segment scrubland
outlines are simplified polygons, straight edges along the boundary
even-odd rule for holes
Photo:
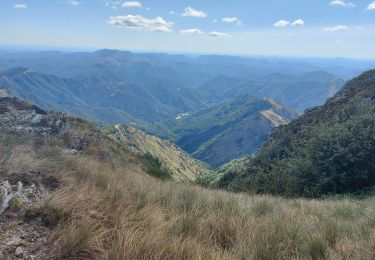
[[[40,216],[51,228],[51,234],[48,238],[51,242],[50,255],[46,258],[61,259],[85,259],[89,258],[114,260],[127,259],[375,259],[375,196],[358,199],[341,197],[317,200],[297,199],[287,199],[279,197],[230,193],[218,190],[211,190],[188,184],[178,183],[168,180],[163,181],[149,176],[138,158],[109,142],[103,147],[92,147],[84,153],[77,155],[65,155],[53,141],[36,149],[34,143],[15,136],[12,138],[8,135],[0,137],[2,145],[0,149],[1,161],[1,171],[22,171],[39,170],[58,177],[63,184],[61,188],[53,192],[41,203],[25,210],[25,217]],[[99,161],[96,153],[99,149],[107,152],[108,156]]]

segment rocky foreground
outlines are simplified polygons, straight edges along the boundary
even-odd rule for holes
[[[57,226],[53,219],[41,212],[34,212],[35,208],[42,205],[49,194],[60,187],[60,182],[47,171],[43,172],[27,168],[37,160],[30,155],[56,138],[62,142],[56,144],[62,154],[69,156],[77,155],[87,149],[89,143],[101,142],[102,138],[99,132],[93,132],[89,135],[74,130],[73,124],[77,124],[76,120],[63,113],[46,112],[33,105],[15,98],[4,97],[0,99],[0,132],[2,139],[0,149],[0,259],[44,259],[49,254],[51,247],[49,240],[52,230]],[[16,142],[21,142],[20,150],[6,150]]]

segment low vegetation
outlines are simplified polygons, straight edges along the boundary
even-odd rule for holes
[[[176,181],[183,182],[193,182],[200,176],[204,176],[210,174],[211,172],[206,164],[195,159],[173,143],[167,140],[164,140],[155,136],[149,135],[144,132],[128,126],[120,125],[116,125],[114,128],[108,127],[104,129],[107,136],[124,148],[141,156],[149,168],[150,168],[148,172],[152,175],[164,178],[171,178]]]
[[[159,159],[153,156],[149,153],[145,153],[147,154],[142,155],[142,157],[144,160],[145,164],[147,168],[147,173],[155,177],[163,179],[171,179],[172,177],[170,173],[165,169],[163,169],[162,165]]]
[[[11,142],[1,148],[1,159],[6,154],[13,154],[12,158],[2,161],[1,169],[14,169],[15,162],[23,161],[19,148],[27,149],[29,157],[34,159],[24,161],[25,165],[29,164],[28,170],[39,170],[59,177],[63,184],[62,188],[55,191],[43,202],[26,211],[26,218],[41,217],[46,225],[53,229],[49,238],[52,248],[48,257],[55,259],[65,259],[81,257],[113,260],[128,259],[373,259],[375,255],[375,198],[371,197],[360,200],[347,198],[321,200],[289,199],[267,196],[250,196],[206,189],[191,185],[169,181],[162,181],[147,174],[142,159],[132,156],[115,144],[108,142],[100,149],[111,154],[110,158],[98,161],[93,149],[78,155],[65,155],[55,144],[54,140],[36,150],[32,149],[33,143],[26,145],[20,137],[8,135]]]
[[[14,209],[29,226],[35,225],[34,229],[48,229],[47,244],[42,247],[48,259],[103,259],[112,260],[135,259],[311,259],[375,259],[375,195],[360,198],[346,197],[329,197],[325,199],[282,198],[277,196],[240,194],[219,190],[210,190],[191,183],[180,183],[169,180],[169,173],[164,171],[161,162],[150,154],[140,155],[131,151],[108,137],[86,121],[57,113],[46,113],[35,127],[30,116],[34,114],[31,109],[17,110],[12,100],[5,100],[10,112],[5,112],[0,131],[0,175],[5,176],[26,176],[32,172],[39,172],[44,176],[53,178],[53,188],[34,204],[20,205],[15,200],[6,213],[9,218]],[[363,161],[372,149],[373,112],[371,104],[358,113],[360,106],[348,110],[349,120],[333,129],[334,134],[322,127],[321,135],[316,135],[317,140],[324,140],[327,144],[318,143],[309,156],[321,156],[317,152],[320,145],[329,152],[331,147],[341,155],[346,156],[346,150],[342,149],[345,138],[353,141],[346,144],[350,152],[357,147],[356,142],[361,146]],[[221,181],[230,179],[225,172],[234,170],[239,165],[246,171],[248,160],[242,159],[225,166],[220,174],[225,174]],[[216,181],[216,176],[199,176],[197,181],[202,187]],[[361,103],[372,104],[372,100],[358,96]],[[373,160],[366,160],[358,169],[372,164]],[[314,147],[308,142],[295,147]],[[310,187],[311,179],[306,178],[306,187]],[[346,161],[352,162],[350,157],[344,157]],[[292,169],[301,166],[296,163]]]

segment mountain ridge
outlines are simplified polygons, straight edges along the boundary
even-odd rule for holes
[[[208,163],[215,168],[231,160],[256,151],[271,131],[280,125],[287,123],[298,116],[296,112],[287,109],[271,100],[263,100],[247,96],[230,100],[196,112],[175,120],[169,126],[177,137],[176,142],[179,146],[199,159]]]
[[[242,162],[237,169],[232,165],[219,182],[219,186],[228,187],[233,190],[260,193],[267,193],[290,196],[299,196],[316,197],[331,193],[335,194],[340,193],[362,191],[375,185],[375,165],[373,164],[375,152],[375,120],[374,116],[375,110],[375,70],[371,70],[350,81],[333,97],[327,101],[325,105],[312,109],[299,118],[289,124],[276,129],[270,136],[256,155],[247,159],[246,164]]]
[[[106,132],[109,132],[108,136],[113,140],[132,152],[143,155],[150,154],[161,162],[162,167],[172,174],[173,179],[177,181],[190,182],[195,182],[199,178],[211,174],[206,165],[202,162],[200,162],[190,156],[172,142],[158,138],[158,137],[149,135],[135,128],[123,125],[115,125],[113,129],[106,128]]]

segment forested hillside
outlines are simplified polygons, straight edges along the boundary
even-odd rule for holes
[[[332,98],[323,106],[310,110],[300,118],[285,126],[278,128],[268,139],[260,151],[237,171],[233,166],[220,181],[219,185],[237,191],[244,191],[256,193],[268,193],[278,195],[315,197],[327,194],[334,194],[365,191],[375,185],[375,71],[368,71],[345,85],[343,89]]]

